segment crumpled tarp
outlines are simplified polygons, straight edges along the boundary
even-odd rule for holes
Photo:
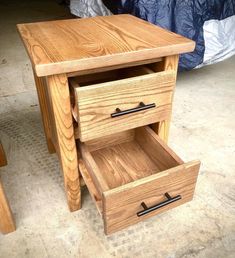
[[[222,20],[209,20],[205,22],[203,27],[205,44],[205,51],[203,61],[203,63],[198,66],[198,68],[202,66],[211,64],[219,62],[224,60],[230,57],[235,54],[235,15],[234,15]]]
[[[101,16],[110,15],[112,14],[107,7],[103,4],[102,0],[70,0],[70,10],[73,15],[84,18],[86,17]]]
[[[203,63],[205,49],[205,45],[203,33],[203,26],[206,21],[214,19],[217,20],[222,20],[235,14],[235,0],[117,0],[117,13],[130,13],[145,20],[177,33],[193,40],[196,42],[196,47],[194,52],[181,55],[179,63],[179,70],[189,70]],[[226,41],[229,35],[225,35],[220,41]],[[222,37],[225,34],[221,33]],[[234,25],[234,31],[235,29],[235,23]]]

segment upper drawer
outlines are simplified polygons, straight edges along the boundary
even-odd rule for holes
[[[79,137],[82,142],[104,136],[134,128],[164,120],[170,115],[172,102],[174,84],[176,75],[174,71],[167,71],[156,73],[145,67],[134,67],[136,68],[123,70],[121,80],[119,75],[113,80],[109,78],[108,82],[92,84],[82,82],[79,87],[79,80],[72,80],[71,83],[75,90],[77,110],[77,115],[79,127]],[[114,71],[110,71],[107,75],[111,76]],[[100,78],[97,75],[97,80]]]

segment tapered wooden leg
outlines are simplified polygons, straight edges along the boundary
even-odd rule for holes
[[[4,191],[1,182],[0,183],[0,231],[4,234],[11,233],[9,232],[15,231],[15,224],[13,218],[8,202],[4,193]]]
[[[15,230],[15,226],[10,208],[4,193],[4,191],[0,180],[0,232],[5,233],[3,234],[9,233]],[[0,167],[3,166],[7,165],[7,160],[1,142],[0,143]]]
[[[7,165],[7,161],[4,150],[0,141],[0,167],[3,166]]]
[[[80,209],[81,205],[81,200],[80,187],[78,167],[78,159],[77,152],[74,135],[73,123],[71,109],[69,90],[68,83],[66,75],[55,75],[53,76],[48,76],[47,80],[48,88],[50,96],[55,127],[55,132],[57,140],[57,151],[61,162],[64,178],[65,190],[67,194],[67,198],[70,211],[74,211]]]
[[[49,106],[47,94],[46,82],[45,78],[41,77],[36,77],[38,76],[34,73],[35,82],[37,90],[38,98],[40,106],[41,113],[44,129],[45,134],[48,148],[49,153],[55,153],[55,146],[53,145],[52,136],[52,130],[50,122]]]
[[[177,75],[178,65],[179,55],[175,55],[173,56],[169,56],[164,58],[162,62],[160,62],[153,66],[151,67],[156,71],[162,71],[173,70],[176,72],[175,81]],[[153,130],[158,134],[160,138],[164,140],[166,142],[168,141],[171,118],[171,114],[168,119],[159,122],[153,125],[152,126]]]

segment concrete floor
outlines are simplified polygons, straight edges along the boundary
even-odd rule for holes
[[[6,150],[9,166],[0,169],[1,177],[16,220],[17,231],[4,236],[0,235],[0,258],[17,257],[102,257],[157,257],[178,258],[182,257],[229,258],[235,257],[235,96],[235,56],[221,63],[196,70],[179,74],[174,104],[174,108],[169,145],[186,161],[194,159],[200,159],[202,164],[194,198],[192,202],[128,228],[110,236],[104,236],[102,221],[86,189],[83,189],[83,206],[81,210],[73,213],[69,212],[66,204],[60,168],[56,156],[48,154],[44,137],[37,99],[29,60],[14,27],[16,23],[69,17],[65,8],[57,5],[52,1],[22,1],[14,2],[5,0],[0,3],[1,10],[0,23],[1,27],[0,52],[0,137]]]

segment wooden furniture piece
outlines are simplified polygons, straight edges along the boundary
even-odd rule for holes
[[[15,231],[15,224],[13,218],[12,213],[7,200],[2,186],[1,181],[0,182],[0,232],[2,232],[4,234],[9,233],[13,231]],[[3,166],[7,165],[7,161],[6,158],[1,142],[0,143],[0,167]]]
[[[70,210],[75,211],[81,207],[80,180],[82,176],[99,210],[103,217],[106,233],[110,233],[160,212],[174,207],[192,199],[199,167],[199,161],[184,163],[167,145],[172,106],[178,63],[178,54],[192,51],[195,46],[195,42],[170,32],[130,15],[117,15],[114,16],[44,22],[18,25],[18,29],[32,63],[48,148],[50,153],[56,152],[60,159],[64,176],[65,188]]]

